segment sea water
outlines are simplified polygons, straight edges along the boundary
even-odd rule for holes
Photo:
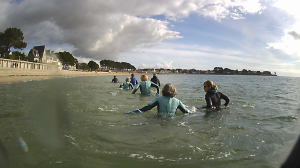
[[[19,167],[26,168],[41,167],[45,168],[50,167],[94,168],[101,167],[107,168],[114,167],[222,167],[226,168],[255,167],[275,168],[280,166],[286,159],[298,137],[300,132],[299,121],[300,104],[299,99],[300,91],[300,78],[260,76],[202,75],[157,75],[163,85],[169,82],[173,83],[177,89],[178,94],[176,97],[184,103],[195,114],[185,115],[178,109],[175,118],[156,118],[157,112],[156,108],[141,114],[128,115],[123,112],[140,108],[148,104],[156,97],[156,89],[152,88],[153,96],[142,96],[138,90],[134,95],[130,91],[119,88],[120,83],[111,83],[112,76],[92,76],[38,80],[0,85],[0,140],[0,167]],[[230,98],[229,107],[218,110],[209,110],[201,109],[205,104],[203,85],[205,80],[211,80],[219,86],[219,91],[226,95]],[[118,77],[120,82],[125,82],[127,75]]]

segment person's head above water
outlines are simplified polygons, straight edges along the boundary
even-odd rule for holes
[[[130,82],[131,81],[130,77],[127,77],[126,80],[126,82]]]
[[[142,75],[141,77],[141,81],[148,81],[148,76],[146,75]]]
[[[153,77],[156,76],[158,75],[155,73],[153,73]]]
[[[116,78],[116,76],[113,77]]]
[[[205,92],[207,92],[211,90],[218,90],[218,86],[216,85],[214,85],[213,81],[209,80],[208,80],[204,82],[203,85]]]
[[[132,77],[136,76],[132,73],[131,76]]]
[[[164,96],[170,97],[174,97],[178,94],[177,93],[176,89],[174,85],[170,83],[168,83],[163,87],[162,94]]]

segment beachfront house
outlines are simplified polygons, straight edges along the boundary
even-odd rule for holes
[[[28,54],[28,61],[33,62],[47,63],[47,60],[46,49],[45,45],[41,46],[34,46],[33,49],[30,50]]]
[[[53,52],[55,51],[47,50],[46,51],[47,61],[45,62],[50,63],[54,63],[59,62],[59,60],[55,53]]]
[[[57,70],[62,70],[62,65],[58,58],[54,52],[55,51],[47,50],[46,49],[45,45],[41,45],[43,46],[34,46],[33,49],[30,50],[28,54],[28,61],[33,62],[49,64],[51,64],[57,67],[59,69]]]

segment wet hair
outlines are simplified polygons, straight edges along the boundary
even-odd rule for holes
[[[148,76],[146,75],[142,75],[141,77],[141,81],[148,81]]]
[[[127,77],[126,80],[126,82],[130,82],[131,81],[130,77]]]
[[[218,90],[218,86],[213,83],[213,81],[209,80],[205,81],[203,84],[203,86],[207,86],[212,88],[209,90]]]
[[[135,76],[132,72],[131,76],[134,77]]]
[[[168,83],[163,87],[162,94],[164,96],[170,97],[174,97],[178,94],[177,93],[176,89],[174,85],[170,83]]]
[[[158,74],[154,73],[153,72],[153,76],[156,76]]]
[[[116,78],[116,76],[113,77]]]

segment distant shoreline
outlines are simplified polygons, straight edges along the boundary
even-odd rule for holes
[[[0,84],[14,83],[17,82],[35,80],[48,79],[58,77],[66,77],[87,76],[99,76],[110,75],[110,76],[117,75],[115,76],[122,75],[126,75],[131,76],[129,75],[133,72],[94,72],[96,71],[90,72],[74,71],[62,70],[58,71],[42,70],[19,69],[8,68],[0,68]],[[175,75],[185,75],[183,74],[190,75],[238,75],[257,76],[278,76],[276,75],[268,75],[260,74],[262,75],[252,74],[223,74],[217,73],[205,74],[185,73],[157,73],[161,75],[167,74],[166,75],[170,74]],[[148,75],[154,73],[152,72],[147,72]],[[140,74],[142,73],[134,72],[136,74]]]

